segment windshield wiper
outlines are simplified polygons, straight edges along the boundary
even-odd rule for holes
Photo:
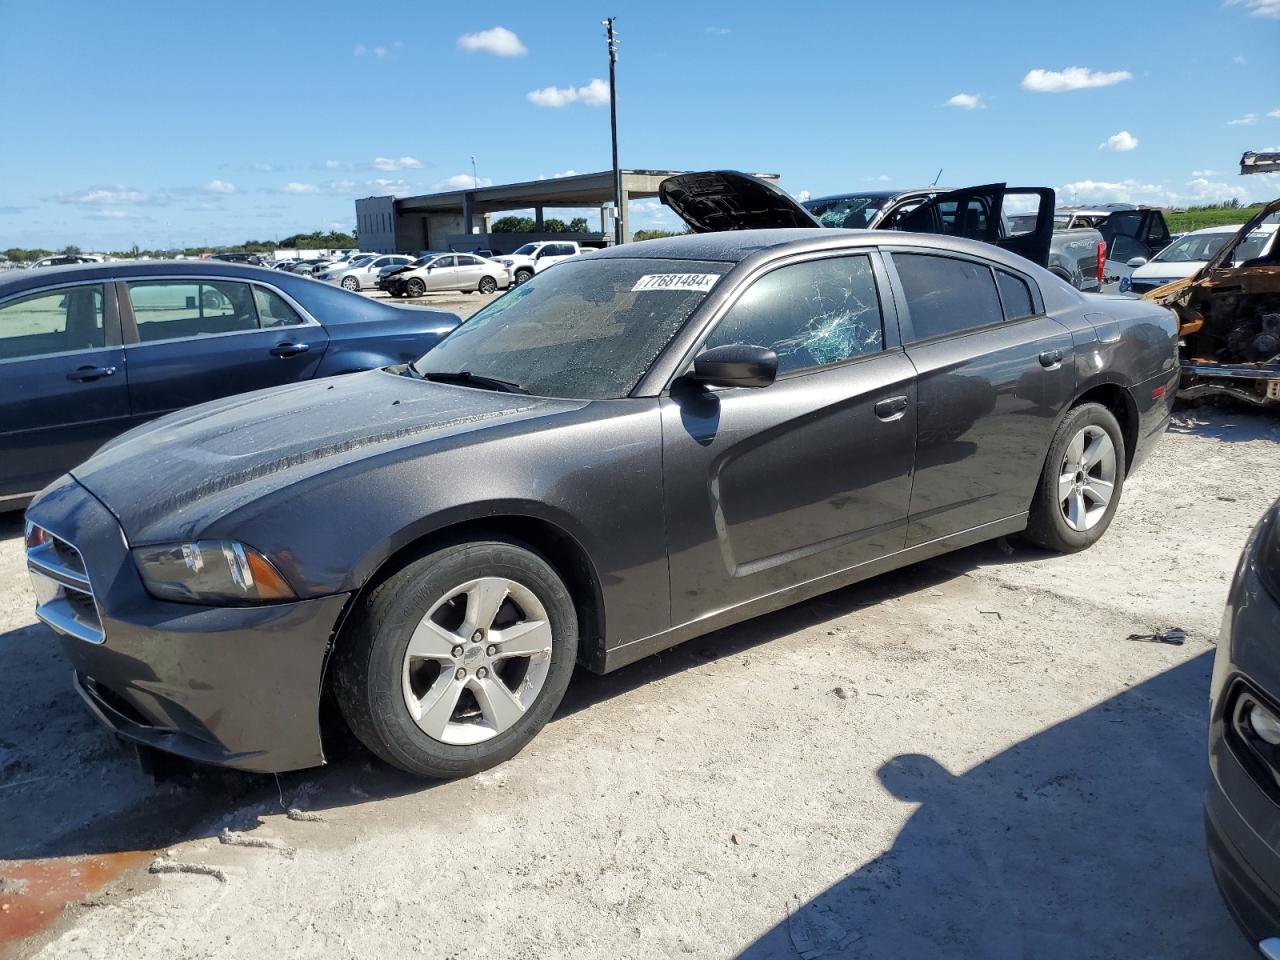
[[[504,392],[528,395],[528,391],[517,383],[497,378],[474,374],[469,371],[450,372],[418,371],[424,379],[431,381],[462,384]]]

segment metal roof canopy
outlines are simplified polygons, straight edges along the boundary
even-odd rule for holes
[[[510,184],[478,187],[395,199],[397,213],[460,211],[469,204],[474,214],[543,207],[560,208],[599,207],[612,204],[614,197],[614,184],[612,170],[596,173],[582,174]],[[630,200],[657,197],[659,184],[669,176],[677,175],[680,171],[652,170],[622,170],[623,192]],[[762,178],[777,181],[778,174],[756,174]]]
[[[1250,174],[1280,172],[1280,152],[1260,152],[1248,151],[1243,153],[1240,162],[1240,175]]]

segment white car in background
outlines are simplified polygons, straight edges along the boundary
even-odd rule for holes
[[[522,284],[538,272],[553,264],[580,254],[582,250],[577,242],[567,241],[540,241],[524,244],[511,254],[495,258],[497,262],[506,267],[515,285]]]
[[[320,280],[335,283],[350,291],[356,291],[376,287],[382,273],[413,263],[414,258],[406,255],[392,254],[367,254],[337,269],[328,269],[313,275]]]
[[[1127,262],[1134,270],[1130,276],[1121,278],[1119,289],[1121,293],[1143,294],[1174,281],[1191,276],[1199,271],[1238,232],[1238,228],[1228,226],[1206,228],[1190,232],[1175,240],[1148,260],[1138,256]],[[1275,245],[1278,225],[1274,223],[1263,223],[1240,245],[1235,257],[1237,263],[1263,256]]]

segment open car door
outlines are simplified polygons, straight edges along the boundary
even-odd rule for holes
[[[894,223],[893,228],[905,231],[960,236],[993,244],[1018,254],[1044,267],[1048,265],[1053,232],[1053,218],[1057,195],[1052,189],[1036,187],[1007,187],[1003,182],[966,188],[939,194],[921,204]],[[1011,233],[1002,214],[1010,197],[1026,198],[1018,206],[1032,206],[1037,214],[1032,230]]]
[[[751,175],[735,171],[708,171],[671,176],[659,184],[659,200],[674,211],[696,233],[752,229],[805,228],[823,226],[801,204],[772,183]]]

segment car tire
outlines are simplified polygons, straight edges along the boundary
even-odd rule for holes
[[[487,275],[481,277],[478,284],[478,292],[482,294],[491,294],[495,292],[497,287],[496,280],[492,277]]]
[[[341,281],[341,286],[345,289],[352,292],[358,292],[360,289],[359,281],[354,277],[348,276]]]
[[[1121,498],[1125,477],[1126,453],[1122,430],[1114,415],[1103,404],[1085,403],[1069,410],[1055,432],[1031,506],[1025,537],[1034,544],[1054,552],[1070,553],[1086,549],[1102,537],[1111,522]]]
[[[406,285],[406,292],[409,297],[422,297],[425,293],[425,284],[420,278],[411,278]]]
[[[533,277],[533,271],[527,268],[523,268],[515,271],[513,280],[515,285],[521,285]]]
[[[413,775],[444,780],[472,775],[513,757],[547,724],[562,699],[575,667],[578,643],[577,615],[570,593],[548,561],[514,540],[489,539],[448,546],[407,564],[366,594],[354,611],[334,654],[333,689],[342,714],[356,738],[383,760]],[[501,650],[531,651],[528,655],[504,657]]]

